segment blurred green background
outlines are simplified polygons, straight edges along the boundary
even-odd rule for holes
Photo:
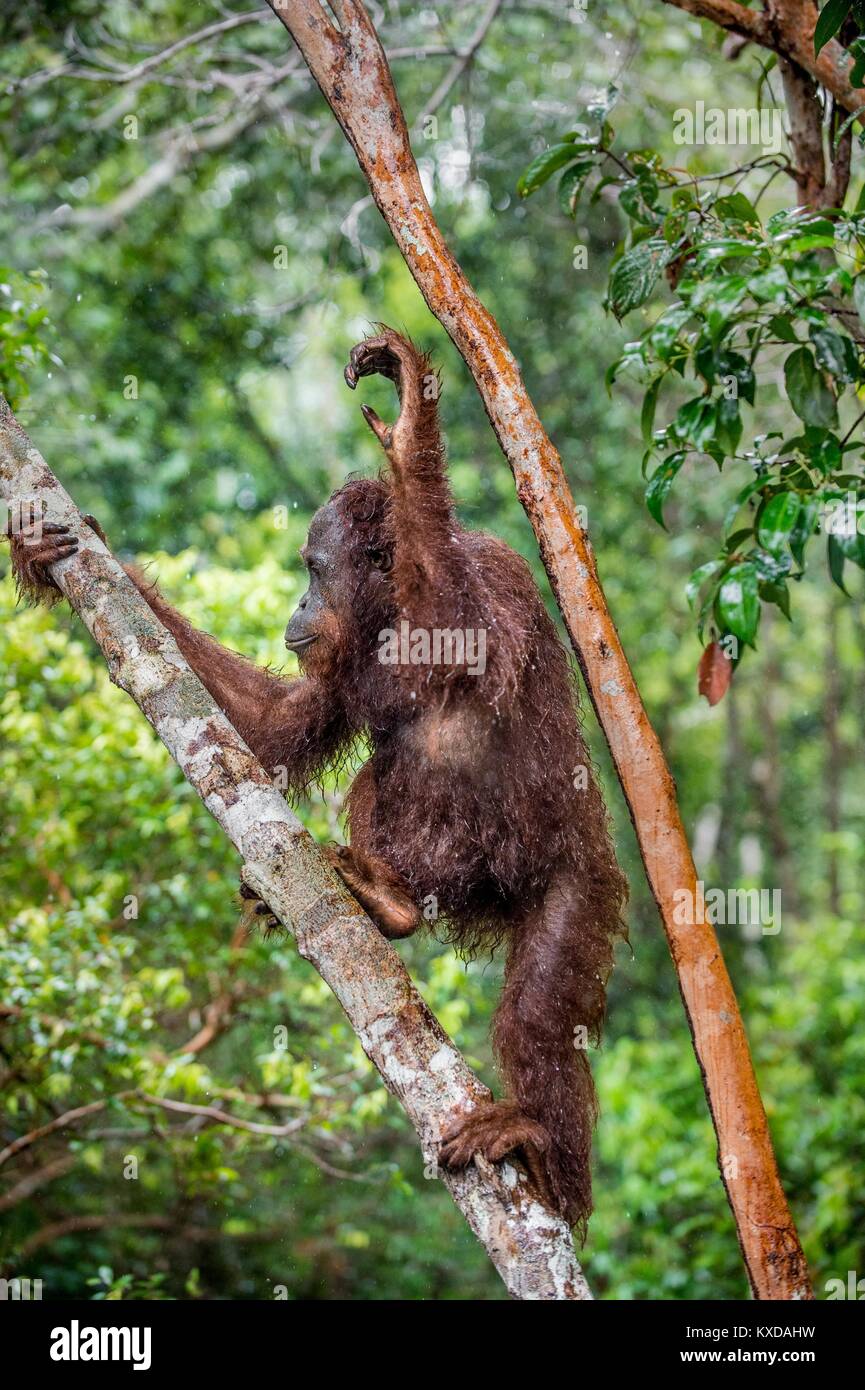
[[[441,361],[453,483],[466,524],[490,529],[527,555],[548,595],[534,540],[466,369],[423,303],[368,196],[353,156],[283,29],[272,17],[230,25],[226,8],[165,0],[45,2],[0,21],[0,361],[18,415],[80,507],[98,516],[118,554],[152,561],[165,591],[193,621],[261,661],[283,662],[282,629],[303,585],[297,556],[312,510],[351,472],[377,469],[378,451],[341,379],[348,348],[378,319],[408,330]],[[299,1298],[500,1299],[505,1290],[441,1185],[426,1179],[412,1131],[365,1058],[334,999],[287,939],[237,940],[237,858],[65,606],[50,612],[17,608],[5,549],[0,552],[0,979],[0,1144],[94,1100],[106,1105],[0,1167],[0,1273],[43,1278],[44,1297]],[[712,92],[722,106],[752,106],[759,70],[756,54],[728,63],[710,31],[664,5],[517,3],[504,4],[478,55],[425,126],[417,122],[485,8],[479,4],[374,6],[438,220],[468,275],[505,330],[588,522],[609,604],[675,776],[700,875],[708,885],[781,889],[784,925],[774,937],[731,925],[719,931],[748,1028],[782,1174],[817,1288],[863,1265],[861,1135],[865,1121],[863,799],[859,742],[865,695],[862,574],[852,576],[850,604],[817,573],[798,591],[793,623],[769,622],[717,709],[696,698],[697,643],[682,592],[687,573],[714,554],[718,515],[744,478],[692,475],[667,504],[668,535],[651,522],[642,500],[639,386],[623,381],[608,396],[603,374],[628,336],[601,307],[606,273],[623,228],[603,197],[570,225],[549,197],[522,204],[514,191],[521,170],[611,80],[621,89],[616,122],[626,140],[672,153],[672,111]],[[630,935],[612,982],[606,1042],[595,1060],[602,1110],[596,1145],[596,1210],[582,1257],[594,1292],[608,1298],[742,1299],[748,1290],[676,981],[618,786],[590,712],[585,716],[632,887]],[[465,964],[428,939],[399,947],[428,1000],[473,1065],[493,1081],[487,1030],[501,980],[499,962]],[[339,837],[343,782],[333,782],[300,809],[316,837]],[[126,1096],[132,1089],[289,1131],[262,1135]],[[179,37],[212,24],[220,30],[158,61]],[[573,269],[575,240],[589,249],[587,270]],[[391,410],[384,386],[369,386],[369,400]],[[701,151],[707,168],[729,152]]]

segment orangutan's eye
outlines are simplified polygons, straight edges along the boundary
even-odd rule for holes
[[[372,547],[368,547],[366,553],[372,566],[385,574],[391,570],[393,563],[392,557],[388,551]]]

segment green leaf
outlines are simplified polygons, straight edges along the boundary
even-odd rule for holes
[[[619,196],[620,205],[630,218],[636,222],[654,227],[658,224],[661,215],[656,208],[658,183],[648,171],[641,171],[638,177],[623,184]]]
[[[649,237],[627,252],[616,264],[610,276],[608,297],[610,307],[618,319],[644,303],[651,293],[662,270],[672,257],[672,249],[661,238]]]
[[[846,559],[850,560],[860,568],[865,569],[865,536],[857,531],[852,534],[844,534],[835,536]]]
[[[769,329],[771,333],[782,341],[793,343],[798,343],[798,339],[794,329],[792,320],[786,315],[775,315],[769,321]]]
[[[751,526],[747,526],[736,530],[729,535],[725,540],[723,550],[728,557],[733,555],[733,553],[741,549],[745,542],[753,539],[753,530]]]
[[[619,95],[619,89],[611,82],[603,93],[599,93],[594,99],[587,104],[586,110],[592,118],[598,121],[603,121],[607,115],[613,108]]]
[[[827,539],[827,558],[829,571],[833,582],[845,595],[849,596],[843,582],[845,559],[844,551],[837,536],[830,534]]]
[[[854,89],[861,88],[865,79],[865,41],[860,37],[853,40],[848,46],[848,52],[853,56],[855,61],[848,75],[848,81]],[[859,110],[848,117],[844,123],[845,127],[852,123],[865,108],[859,108]],[[835,134],[834,147],[836,151],[841,137],[844,133],[843,129]]]
[[[761,243],[748,241],[731,237],[703,242],[700,246],[699,251],[701,265],[708,266],[729,258],[745,258],[754,257],[755,253],[761,249]]]
[[[717,276],[713,274],[711,278],[693,287],[689,283],[688,288],[691,292],[691,307],[695,310],[701,310],[705,316],[710,335],[716,340],[721,337],[729,320],[747,293],[748,287],[748,279],[745,275],[727,276]],[[686,288],[685,284],[680,284],[680,292],[684,299]]]
[[[845,558],[856,564],[861,568],[865,568],[865,536],[860,528],[864,525],[863,514],[865,507],[865,498],[853,499],[848,492],[847,496],[834,497],[828,506],[824,522],[825,529],[829,537],[837,542],[837,547]],[[857,479],[857,483],[861,487],[861,479]]]
[[[754,404],[756,382],[753,370],[747,360],[740,353],[725,349],[717,352],[715,362],[715,369],[719,377],[724,378],[733,377],[737,383],[738,395],[752,405]]]
[[[641,429],[643,441],[647,446],[651,445],[658,394],[663,378],[658,376],[650,385],[644,398],[641,413]]]
[[[646,504],[651,516],[662,527],[666,529],[663,517],[663,506],[672,486],[674,480],[684,461],[686,456],[684,451],[679,451],[667,457],[651,477],[645,496]]]
[[[706,396],[698,396],[681,406],[672,424],[673,431],[678,439],[692,442],[695,448],[702,450],[712,439],[715,433],[716,415],[716,403]]]
[[[760,544],[768,551],[774,554],[782,551],[789,540],[799,515],[801,504],[798,494],[790,491],[776,494],[768,500],[758,515],[757,524],[757,533]]]
[[[613,361],[605,374],[605,383],[609,394],[611,394],[611,387],[622,370],[632,365],[644,366],[646,362],[645,343],[641,340],[627,343],[621,356]]]
[[[740,510],[756,491],[766,487],[768,481],[764,475],[754,478],[741,489],[727,511],[724,523],[724,531],[728,533]]]
[[[660,360],[667,361],[677,342],[679,331],[692,315],[690,309],[682,304],[674,304],[663,313],[655,322],[648,336],[652,347]]]
[[[849,0],[828,0],[819,15],[814,32],[814,48],[815,56],[819,55],[822,49],[836,34],[840,29],[850,9]]]
[[[781,453],[797,452],[807,460],[809,467],[816,468],[825,476],[832,474],[841,466],[842,453],[840,441],[835,433],[812,426],[807,426],[803,434],[790,439],[781,446]]]
[[[762,582],[771,582],[783,580],[792,568],[793,561],[788,554],[773,555],[767,550],[757,548],[748,553],[748,561],[753,564],[758,580]]]
[[[716,559],[706,562],[693,571],[686,586],[686,600],[693,611],[701,589],[708,579],[716,574],[724,562]]]
[[[788,620],[792,622],[790,607],[789,591],[786,583],[782,580],[775,581],[760,581],[758,588],[759,597],[766,602],[776,605]]]
[[[797,253],[821,248],[833,249],[835,245],[834,231],[825,233],[815,232],[806,232],[790,241],[785,248],[785,253]]]
[[[801,226],[804,221],[814,216],[812,210],[802,207],[791,208],[787,207],[770,216],[766,224],[766,230],[770,237],[778,240],[795,234],[796,228]]]
[[[723,629],[730,632],[742,642],[753,646],[759,620],[760,610],[757,575],[753,565],[747,562],[742,562],[733,566],[725,576],[718,593],[717,610]]]
[[[835,397],[815,364],[811,351],[804,346],[795,350],[786,360],[784,370],[787,395],[795,412],[805,423],[830,428],[837,423],[837,407]]]
[[[711,339],[701,335],[694,350],[694,373],[702,377],[710,387],[715,384],[716,373],[716,357],[717,349]]]
[[[717,441],[724,454],[730,456],[734,455],[741,439],[743,427],[739,409],[739,399],[722,396],[717,402],[715,414],[715,433]]]
[[[865,271],[855,279],[853,289],[853,295],[854,305],[861,321],[865,325]]]
[[[821,504],[819,498],[815,496],[808,499],[800,504],[800,511],[794,528],[789,538],[789,548],[801,570],[805,568],[804,554],[806,546],[814,532]]]
[[[579,146],[571,141],[551,146],[531,162],[518,181],[517,190],[521,197],[528,197],[544,184],[556,170],[575,159],[579,152]]]
[[[851,339],[828,327],[811,327],[810,336],[814,346],[818,363],[827,370],[838,380],[844,383],[854,382],[859,377],[859,360],[855,345]]]
[[[697,616],[697,628],[700,641],[704,641],[704,632],[706,623],[713,610],[717,593],[718,579],[708,586],[705,597],[700,606]],[[722,566],[727,562],[721,561]]]
[[[796,222],[791,224],[790,228],[778,238],[782,242],[786,241],[790,245],[794,245],[802,236],[816,236],[827,237],[834,245],[835,231],[835,225],[831,219],[823,215],[815,213],[809,209],[802,209],[803,216]]]
[[[683,212],[669,212],[663,219],[660,230],[664,239],[671,245],[677,245],[681,242],[687,227],[687,215]]]
[[[728,223],[750,224],[756,226],[760,226],[760,220],[756,210],[747,197],[741,193],[735,193],[718,199],[713,206],[712,211],[724,221]]]
[[[783,266],[777,264],[760,274],[752,276],[748,282],[748,290],[758,302],[771,302],[782,304],[787,302],[791,285]]]
[[[587,174],[596,166],[593,158],[579,160],[564,171],[558,185],[558,198],[561,209],[568,216],[575,216],[578,203]]]

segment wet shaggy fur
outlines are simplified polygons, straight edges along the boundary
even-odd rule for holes
[[[395,381],[402,408],[392,427],[364,408],[366,418],[382,444],[389,466],[381,478],[349,480],[314,518],[305,552],[322,556],[322,571],[289,625],[287,640],[308,621],[318,637],[301,658],[303,678],[287,681],[259,669],[191,627],[140,574],[131,575],[234,725],[269,770],[282,769],[297,795],[365,735],[374,751],[352,784],[348,800],[349,848],[332,852],[331,861],[389,936],[405,935],[424,923],[421,907],[435,904],[434,930],[468,955],[507,940],[505,979],[492,1037],[509,1098],[464,1116],[445,1137],[441,1159],[457,1167],[481,1151],[494,1160],[515,1149],[521,1152],[544,1198],[583,1233],[592,1206],[590,1157],[596,1098],[583,1038],[598,1042],[626,888],[614,854],[604,807],[580,728],[572,667],[523,559],[493,536],[465,531],[454,514],[437,414],[438,383],[426,358],[389,329],[353,349],[347,381],[380,372]],[[486,669],[475,676],[467,665],[384,665],[378,658],[381,632],[407,619],[413,629],[485,629]],[[51,584],[44,572],[29,572],[19,546],[15,568],[24,586]]]
[[[493,1045],[510,1095],[550,1138],[542,1159],[555,1206],[582,1232],[592,1207],[590,1155],[597,1101],[582,1035],[599,1042],[615,938],[620,932],[625,885],[615,859],[606,814],[580,728],[572,668],[524,560],[495,538],[463,531],[451,517],[449,558],[460,556],[444,592],[435,588],[419,621],[417,609],[366,583],[365,549],[388,547],[392,528],[390,488],[379,481],[349,483],[332,501],[346,519],[353,565],[359,660],[349,679],[356,718],[371,736],[375,754],[352,785],[348,806],[351,845],[381,857],[402,874],[418,903],[432,895],[441,915],[438,932],[467,954],[508,939],[504,989],[494,1022]],[[410,611],[413,626],[487,628],[487,669],[481,677],[459,672],[439,676],[422,667],[384,668],[369,659],[377,633]]]

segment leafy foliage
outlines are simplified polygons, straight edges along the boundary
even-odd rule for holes
[[[657,151],[638,149],[619,154],[607,115],[612,92],[593,139],[574,140],[570,164],[563,155],[568,143],[554,145],[555,160],[536,159],[519,186],[524,195],[535,192],[559,169],[570,215],[575,217],[581,197],[615,196],[629,229],[609,274],[607,306],[620,319],[654,300],[664,275],[674,296],[608,368],[608,386],[626,369],[638,373],[644,387],[642,418],[647,508],[657,523],[664,526],[664,507],[684,466],[706,456],[719,470],[737,464],[750,474],[726,512],[718,559],[698,566],[688,587],[701,639],[722,646],[735,665],[745,645],[755,646],[762,607],[773,604],[789,619],[791,587],[804,577],[812,537],[825,534],[828,573],[843,591],[846,561],[865,569],[865,489],[857,418],[846,432],[839,426],[839,408],[865,394],[865,363],[856,333],[856,307],[865,300],[865,211],[830,216],[803,208],[781,209],[764,219],[739,187],[742,171],[705,181],[664,165]],[[745,405],[758,414],[773,391],[779,357],[787,402],[797,422],[784,433],[752,434]],[[681,381],[698,389],[678,406],[666,426],[655,428],[658,405]],[[772,172],[777,157],[761,156],[752,165]]]
[[[826,0],[817,20],[814,32],[814,51],[817,56],[829,41],[839,33],[849,15],[853,14],[860,23],[865,13],[865,7],[861,3],[851,4],[849,0]],[[859,83],[854,79],[853,86]]]
[[[49,323],[46,301],[47,286],[45,272],[38,270],[23,274],[6,266],[0,266],[0,391],[14,408],[25,396],[29,387],[29,376],[46,363],[60,364],[59,359],[49,349],[47,342]]]

